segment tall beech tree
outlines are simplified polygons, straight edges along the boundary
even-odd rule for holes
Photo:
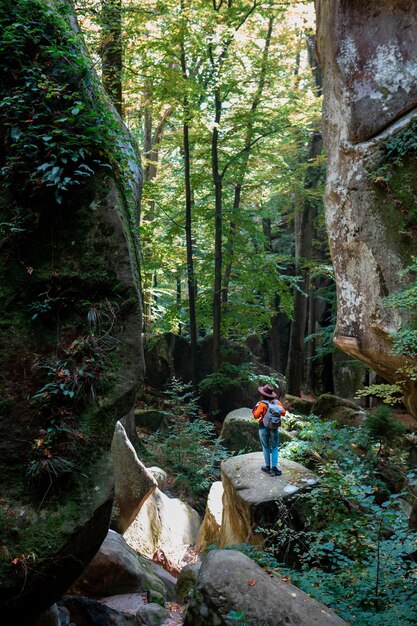
[[[100,51],[102,70],[102,79],[104,88],[115,106],[121,117],[122,115],[122,58],[123,54],[122,31],[122,0],[101,0],[100,22],[101,26],[101,42]]]
[[[143,146],[145,182],[142,206],[142,236],[147,329],[174,330],[189,334],[195,354],[199,327],[203,333],[213,333],[213,370],[221,370],[221,337],[242,338],[252,333],[261,335],[269,331],[277,308],[289,314],[292,307],[291,285],[293,278],[285,267],[290,261],[292,243],[278,254],[265,244],[264,219],[268,219],[275,236],[285,229],[278,225],[290,220],[295,206],[293,194],[304,195],[300,172],[301,153],[307,152],[314,118],[320,105],[314,94],[307,55],[300,42],[310,7],[302,3],[287,4],[276,0],[233,0],[208,3],[195,0],[149,0],[140,4],[135,0],[123,0],[123,95],[125,119]]]

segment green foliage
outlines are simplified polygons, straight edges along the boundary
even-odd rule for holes
[[[33,443],[31,457],[27,467],[26,474],[29,480],[39,483],[39,484],[56,482],[66,474],[74,471],[75,467],[74,463],[60,455],[57,451],[59,447],[63,452],[68,454],[68,434],[72,434],[71,430],[59,425],[52,421],[50,426],[46,430],[40,429],[39,436]]]
[[[365,397],[371,395],[382,399],[384,403],[391,405],[396,404],[401,402],[401,388],[400,384],[396,383],[391,384],[385,383],[376,383],[371,385],[365,386],[361,389],[356,392],[356,398]]]
[[[52,361],[42,361],[37,363],[37,368],[45,372],[50,380],[35,392],[32,397],[32,404],[42,425],[38,430],[38,435],[33,442],[26,470],[27,479],[41,487],[58,485],[65,476],[75,470],[76,466],[75,458],[81,451],[87,440],[79,419],[79,413],[91,403],[97,403],[99,395],[109,388],[112,367],[110,353],[115,344],[109,334],[114,321],[115,311],[109,303],[99,308],[90,302],[83,302],[84,307],[88,307],[87,317],[88,327],[86,334],[77,338],[68,346],[59,348],[63,358]]]
[[[18,194],[24,203],[25,198],[46,197],[51,191],[56,202],[62,203],[66,192],[82,183],[103,167],[109,167],[109,157],[108,144],[110,133],[103,103],[95,102],[93,107],[89,95],[91,72],[84,60],[81,41],[75,36],[68,23],[67,8],[64,3],[60,7],[61,15],[57,16],[56,11],[40,0],[17,0],[8,6],[3,2],[0,8],[0,25],[2,32],[0,48],[0,68],[1,88],[0,119],[6,131],[5,144],[5,161],[1,172],[14,194]]]
[[[417,155],[417,124],[415,121],[410,124],[404,130],[389,138],[386,143],[386,148],[388,157],[402,157],[406,155]]]
[[[226,615],[226,619],[230,620],[231,622],[235,624],[239,624],[242,626],[248,626],[248,622],[246,621],[245,616],[243,611],[238,611],[232,610]]]
[[[253,363],[243,363],[236,365],[225,360],[221,364],[219,371],[205,377],[201,382],[199,386],[201,391],[207,391],[220,394],[234,387],[240,387],[244,384],[257,382],[259,378],[253,372]]]
[[[47,375],[54,380],[46,384],[33,395],[33,400],[42,406],[56,404],[60,406],[65,405],[66,400],[77,400],[88,397],[95,402],[97,397],[96,381],[104,376],[105,366],[104,356],[94,336],[80,338],[74,341],[65,351],[67,355],[67,359],[55,361],[52,365],[42,364],[37,366],[47,371]]]
[[[392,444],[395,440],[398,437],[405,432],[405,427],[397,420],[393,417],[391,409],[385,405],[380,405],[371,413],[369,413],[364,426],[368,432],[371,440],[382,445]]]
[[[320,479],[314,489],[299,496],[306,515],[305,527],[301,531],[290,524],[284,507],[280,507],[275,526],[267,529],[259,529],[266,537],[266,568],[286,577],[318,600],[336,610],[341,617],[350,623],[371,626],[382,623],[416,624],[417,599],[414,592],[416,581],[416,565],[415,558],[417,533],[409,531],[407,517],[401,505],[401,498],[407,498],[407,492],[390,494],[382,479],[375,476],[379,457],[371,443],[382,440],[380,430],[382,420],[389,420],[384,410],[377,427],[351,427],[339,428],[335,424],[323,422],[314,417],[300,432],[301,441],[284,444],[281,449],[282,455],[307,464],[313,462]],[[255,547],[253,556],[262,567],[263,552]],[[384,462],[394,464],[399,451],[395,451],[392,457],[386,457]],[[289,552],[293,566],[281,562]],[[391,441],[397,433],[387,431],[387,436]],[[395,471],[405,472],[401,467]]]
[[[200,415],[200,409],[197,394],[192,390],[192,386],[173,376],[168,386],[163,393],[163,400],[164,412],[167,418],[171,420],[175,420],[179,419],[183,421],[187,420],[191,421],[197,419]]]
[[[312,28],[312,4],[296,3],[296,20],[290,6],[274,0],[249,6],[246,1],[216,3],[193,1],[182,4],[172,0],[163,0],[142,4],[123,4],[121,10],[124,63],[123,78],[125,121],[143,146],[144,178],[141,232],[143,259],[143,284],[146,329],[188,333],[187,266],[184,233],[185,185],[184,181],[183,126],[187,120],[191,155],[192,231],[198,328],[211,333],[213,309],[214,202],[210,147],[214,131],[218,131],[219,168],[222,179],[223,258],[224,286],[227,296],[222,305],[222,336],[229,338],[266,333],[277,308],[291,316],[295,278],[291,276],[292,251],[273,252],[264,226],[268,221],[293,246],[290,223],[295,209],[307,194],[311,201],[320,202],[321,193],[315,189],[303,190],[308,165],[305,160],[309,138],[319,116],[320,100],[316,95],[306,55],[301,50],[304,38],[299,28]],[[76,5],[93,55],[100,55],[100,39],[107,33],[101,22],[99,2],[77,0]],[[215,122],[215,97],[219,92],[222,111],[220,123]],[[186,71],[178,63],[184,51]],[[241,190],[239,203],[235,202],[237,188]],[[267,46],[269,25],[272,39]]]
[[[361,514],[356,516],[345,514],[344,522],[332,523],[314,536],[310,533],[305,538],[304,549],[307,549],[302,558],[302,565],[300,570],[282,568],[282,572],[291,576],[292,581],[304,590],[335,610],[348,622],[368,626],[384,623],[415,624],[417,605],[415,593],[415,565],[414,556],[417,534],[409,531],[406,518],[398,506],[399,493],[392,496],[380,506],[376,504],[373,488],[362,488],[356,480],[349,493],[349,505],[358,507]],[[316,507],[323,503],[321,493],[316,493]]]
[[[161,466],[173,477],[178,488],[183,488],[204,507],[204,499],[212,482],[219,479],[220,473],[220,462],[231,454],[223,446],[220,439],[216,436],[213,424],[204,418],[198,408],[196,394],[191,391],[191,385],[183,383],[174,378],[167,392],[164,404],[164,413],[168,421],[167,427],[162,427],[146,440],[148,451],[151,461]]]

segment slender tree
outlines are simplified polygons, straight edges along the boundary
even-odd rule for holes
[[[122,59],[123,55],[122,32],[122,0],[101,0],[101,10],[100,21],[102,29],[101,32],[101,45],[100,50],[101,54],[102,74],[103,85],[106,91],[121,117],[122,115]]]
[[[193,203],[192,198],[191,175],[191,155],[189,129],[190,117],[191,113],[189,99],[186,88],[183,103],[183,142],[184,164],[185,202],[185,225],[187,268],[188,302],[191,351],[191,374],[193,386],[197,387],[197,330],[196,307],[195,303],[196,295],[196,288],[194,268],[193,249],[192,218],[192,209]],[[181,0],[182,19],[182,28],[181,32],[182,36],[180,45],[181,49],[180,55],[182,76],[186,84],[188,77],[188,71],[185,50],[185,43],[184,39],[187,28],[187,21],[184,14],[185,0]]]

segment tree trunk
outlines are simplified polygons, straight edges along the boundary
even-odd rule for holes
[[[192,217],[192,212],[193,202],[192,198],[191,175],[189,130],[189,118],[190,114],[188,96],[186,95],[183,101],[183,113],[184,117],[183,128],[184,175],[185,189],[185,225],[186,245],[187,267],[187,275],[190,333],[191,355],[191,376],[193,387],[196,388],[198,380],[197,373],[197,331],[196,308],[195,304],[196,298],[196,291],[193,256]],[[187,69],[184,45],[184,41],[182,41],[181,50],[181,65],[183,78],[187,79]],[[184,8],[183,3],[181,3],[181,8]]]
[[[212,175],[215,197],[215,242],[214,251],[215,257],[214,280],[213,307],[213,373],[219,372],[221,361],[220,349],[221,337],[221,296],[222,274],[222,181],[219,170],[218,140],[219,136],[218,127],[220,122],[222,110],[222,106],[218,90],[215,91],[215,122],[212,134],[211,154],[212,164]]]
[[[247,124],[243,155],[237,182],[235,188],[232,215],[229,225],[229,229],[225,256],[226,260],[226,264],[223,281],[222,296],[222,302],[226,303],[228,299],[228,295],[233,263],[234,251],[234,240],[236,232],[237,218],[241,200],[241,193],[247,169],[253,137],[253,130],[256,111],[261,101],[264,87],[268,63],[269,52],[273,29],[274,18],[269,18],[268,26],[263,53],[258,85],[251,105],[250,114]]]
[[[102,27],[101,42],[102,80],[105,91],[109,96],[120,116],[122,116],[122,9],[122,0],[102,0],[101,11],[101,23]]]
[[[306,330],[308,296],[310,291],[310,280],[308,267],[302,268],[302,264],[311,259],[313,246],[315,202],[308,196],[308,191],[318,185],[320,177],[320,168],[313,162],[322,150],[322,137],[320,132],[315,132],[311,138],[308,159],[311,164],[307,168],[304,187],[305,192],[303,206],[296,213],[294,223],[295,239],[296,274],[301,275],[302,279],[299,285],[301,292],[298,288],[295,293],[294,310],[294,316],[291,324],[290,345],[287,377],[288,381],[288,391],[293,395],[300,395],[303,381],[304,367],[304,338]],[[314,38],[307,38],[307,48],[311,70],[316,89],[317,97],[321,92],[321,72],[314,54],[315,46]],[[311,310],[313,316],[313,305],[311,301]]]
[[[294,221],[295,239],[296,273],[302,277],[299,286],[295,293],[294,306],[294,315],[291,326],[289,359],[287,376],[289,393],[293,395],[300,395],[303,380],[304,360],[304,339],[306,328],[307,306],[307,295],[309,291],[309,268],[302,265],[312,258],[313,231],[314,227],[314,213],[315,203],[306,194],[302,207],[296,212]],[[311,140],[309,154],[309,160],[311,164],[307,169],[305,187],[306,192],[317,185],[319,172],[314,161],[321,151],[322,145],[321,133],[315,132]]]

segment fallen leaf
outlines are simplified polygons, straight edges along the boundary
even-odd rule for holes
[[[256,579],[252,579],[248,580],[248,586],[255,586],[256,582]]]

